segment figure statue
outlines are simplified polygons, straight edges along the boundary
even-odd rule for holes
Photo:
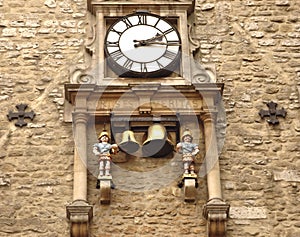
[[[97,182],[96,188],[99,188],[100,182],[101,177],[111,177],[110,171],[111,167],[111,154],[109,153],[116,154],[118,150],[118,148],[117,144],[110,144],[109,141],[109,137],[108,133],[104,130],[100,134],[98,138],[99,142],[99,143],[94,144],[93,148],[93,152],[97,157],[98,155],[99,169],[99,174]]]
[[[184,169],[184,174],[195,174],[195,164],[194,158],[195,160],[195,155],[198,154],[199,151],[198,144],[192,143],[193,138],[191,134],[190,130],[185,130],[181,138],[182,141],[176,145],[176,151],[182,154],[183,167]]]

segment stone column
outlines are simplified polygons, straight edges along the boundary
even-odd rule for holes
[[[205,157],[207,177],[208,195],[209,199],[203,210],[203,216],[207,219],[208,233],[208,237],[226,237],[226,220],[228,219],[229,209],[229,205],[225,203],[222,199],[220,172],[217,143],[216,130],[215,126],[216,118],[216,113],[212,113],[206,112],[201,117],[204,124],[205,145],[206,149],[206,157]]]
[[[71,223],[70,232],[71,237],[89,237],[89,223],[92,217],[92,206],[88,204],[87,199],[87,128],[88,114],[79,112],[81,113],[74,113],[73,116],[74,135],[75,145],[74,157],[73,190],[73,202],[67,206],[67,216]]]
[[[74,137],[75,141],[74,168],[74,172],[73,193],[73,200],[87,200],[87,129],[86,127],[88,119],[87,115],[83,113],[76,113],[73,117],[73,124],[75,133]]]
[[[205,159],[206,165],[207,179],[209,200],[214,199],[222,199],[221,185],[220,178],[220,172],[218,156],[217,140],[216,136],[215,125],[215,114],[207,112],[201,116],[202,120],[204,124],[204,132],[205,142],[206,154]]]

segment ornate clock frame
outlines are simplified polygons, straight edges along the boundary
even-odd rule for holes
[[[110,122],[111,112],[114,108],[114,103],[110,103],[104,108],[94,110],[90,105],[100,99],[108,102],[117,100],[125,93],[131,93],[140,104],[133,114],[127,114],[132,111],[123,110],[120,115],[131,116],[157,115],[162,116],[171,112],[167,109],[157,108],[153,97],[157,91],[164,91],[169,98],[174,97],[174,89],[184,95],[190,103],[196,102],[193,112],[202,123],[204,128],[206,156],[214,162],[205,164],[208,171],[207,175],[208,197],[207,203],[203,208],[203,215],[207,220],[207,237],[226,237],[226,223],[229,213],[229,205],[223,200],[221,187],[220,172],[218,157],[218,141],[216,133],[216,124],[219,113],[217,105],[223,90],[223,84],[216,83],[216,76],[214,70],[210,65],[200,66],[193,62],[193,51],[196,45],[192,40],[187,16],[193,11],[194,4],[193,0],[173,1],[147,1],[141,2],[137,0],[131,1],[111,1],[87,0],[90,27],[86,49],[88,53],[85,60],[85,64],[78,64],[71,68],[70,77],[70,83],[65,85],[65,121],[73,123],[76,147],[74,155],[74,161],[73,202],[67,206],[67,216],[70,221],[71,229],[71,236],[89,236],[89,227],[93,214],[93,206],[88,203],[87,196],[87,139],[82,139],[87,137],[87,125],[91,118]],[[161,78],[121,78],[110,72],[105,61],[104,46],[105,33],[111,23],[111,19],[132,13],[137,10],[145,10],[164,17],[172,18],[176,22],[181,38],[181,44],[182,56],[179,75],[172,75]],[[183,108],[177,108],[179,113],[187,115],[191,112]]]

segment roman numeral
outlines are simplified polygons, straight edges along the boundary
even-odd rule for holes
[[[146,25],[147,23],[147,16],[145,15],[138,15],[138,24],[142,24]]]
[[[123,67],[124,67],[130,70],[131,69],[133,65],[133,61],[129,59],[127,59],[123,65]]]
[[[163,32],[164,35],[168,34],[174,31],[174,29],[172,28],[169,29]]]
[[[107,47],[119,47],[119,42],[118,41],[114,42],[107,41],[106,43]]]
[[[125,24],[127,28],[129,28],[133,26],[129,19],[127,18],[123,18],[122,20]]]
[[[160,20],[160,19],[159,17],[154,25],[155,28],[158,24]]]
[[[147,63],[141,63],[141,72],[148,72],[148,70],[146,64]]]
[[[121,33],[123,32],[118,31],[113,28],[112,27],[111,32],[114,32],[118,34],[119,35],[123,34]]]
[[[120,50],[119,50],[112,52],[110,55],[114,61],[116,61],[123,57],[124,56]]]
[[[179,47],[180,43],[179,40],[167,40],[167,43],[172,45],[173,44],[177,46],[178,45]]]
[[[161,69],[165,67],[158,61],[156,61],[158,65],[158,67]]]
[[[162,56],[171,60],[175,59],[177,54],[171,51],[167,50],[165,54]]]

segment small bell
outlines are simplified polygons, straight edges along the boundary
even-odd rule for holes
[[[131,154],[136,152],[140,147],[140,146],[136,140],[134,136],[134,134],[131,130],[127,130],[122,133],[122,140],[119,145],[119,148],[126,153]]]

